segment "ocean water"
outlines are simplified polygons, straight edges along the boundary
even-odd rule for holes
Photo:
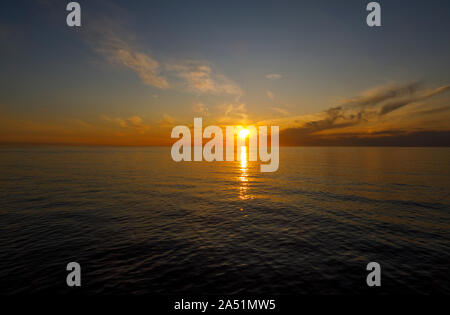
[[[380,293],[450,293],[450,148],[345,148],[329,147],[281,148],[279,170],[274,173],[259,173],[259,162],[172,162],[169,147],[135,147],[131,148],[99,147],[1,147],[0,155],[0,294],[71,292],[66,285],[66,263],[73,261],[80,263],[82,271],[82,286],[76,292],[88,294],[305,294],[374,293],[366,284],[366,263],[374,261],[381,265],[382,286],[375,289]]]

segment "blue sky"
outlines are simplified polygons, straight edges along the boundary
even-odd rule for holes
[[[450,4],[446,1],[379,1],[382,9],[382,28],[369,28],[365,22],[367,1],[108,1],[79,1],[82,8],[82,28],[76,29],[67,27],[65,6],[69,1],[42,0],[17,2],[10,1],[0,4],[0,40],[3,48],[0,54],[0,111],[8,123],[2,140],[21,141],[28,138],[32,141],[81,142],[92,134],[107,143],[111,137],[129,139],[163,139],[169,125],[192,122],[193,117],[202,114],[213,124],[275,122],[282,128],[302,128],[310,120],[321,120],[330,108],[345,105],[348,100],[386,89],[398,89],[413,82],[421,83],[409,108],[421,107],[440,108],[447,105],[446,90],[427,100],[420,97],[450,83],[450,18]],[[425,124],[427,128],[444,130],[446,125],[435,117],[415,122]],[[387,121],[377,122],[379,128],[358,123],[358,133],[392,127]],[[167,86],[162,86],[154,79],[166,81]],[[400,128],[412,130],[407,124]],[[39,136],[39,129],[47,130]],[[31,130],[19,125],[32,126]],[[54,136],[59,131],[63,136]]]

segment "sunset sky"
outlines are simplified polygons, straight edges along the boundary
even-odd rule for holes
[[[82,27],[73,29],[66,25],[66,1],[41,0],[37,1],[2,1],[0,7],[0,143],[135,145],[166,145],[172,143],[170,132],[175,125],[193,125],[193,117],[203,117],[204,125],[279,125],[281,130],[280,141],[282,145],[450,145],[450,1],[381,1],[383,27],[371,28],[365,24],[367,1],[137,1],[79,1],[82,9]]]

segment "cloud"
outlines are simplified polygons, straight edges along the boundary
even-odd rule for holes
[[[411,143],[409,139],[414,134],[422,136],[433,131],[440,132],[448,131],[449,105],[437,107],[429,104],[430,99],[446,92],[450,91],[450,85],[445,85],[431,90],[425,88],[419,83],[409,83],[401,85],[387,85],[374,88],[364,92],[354,98],[346,99],[324,111],[312,115],[304,116],[289,117],[259,123],[279,124],[284,130],[285,144],[290,145],[294,143],[298,145],[330,145],[334,144],[349,145],[354,138],[354,144],[363,144],[390,143],[386,140],[380,140],[362,141],[363,138],[397,137],[395,143]],[[439,138],[442,140],[445,133],[441,133]]]
[[[111,123],[112,123],[123,128],[128,128],[136,130],[141,133],[143,133],[151,128],[147,125],[143,123],[143,119],[141,117],[137,116],[133,116],[126,118],[122,118],[118,117],[114,118],[104,115],[100,117],[105,121]]]
[[[196,93],[225,94],[236,96],[238,99],[243,93],[239,86],[221,74],[215,73],[212,69],[211,65],[207,63],[198,61],[187,61],[185,62],[165,65],[169,71],[173,71],[180,78],[181,78],[190,90]]]
[[[268,97],[270,100],[274,100],[275,96],[273,92],[269,91],[266,92],[266,93]]]
[[[271,80],[277,80],[282,78],[282,75],[280,74],[269,74],[265,75],[265,78]]]
[[[450,103],[449,105],[436,108],[429,109],[423,110],[420,111],[415,113],[417,115],[428,115],[439,114],[444,113],[450,111]]]
[[[272,107],[271,109],[283,115],[287,115],[286,116],[290,114],[288,111],[282,108],[278,107]]]
[[[164,113],[161,120],[159,121],[159,125],[163,127],[169,127],[174,126],[175,122],[175,119],[169,115],[165,113]]]
[[[224,112],[223,116],[218,118],[219,122],[223,123],[224,124],[233,124],[240,123],[244,124],[247,122],[248,118],[246,107],[247,106],[243,103],[237,104],[229,103],[221,106],[220,107]]]
[[[344,100],[339,106],[350,108],[354,107],[355,108],[361,107],[363,108],[372,107],[381,103],[387,100],[406,96],[415,94],[421,87],[421,83],[417,82],[414,82],[405,84],[401,85],[395,84],[390,84],[376,87],[363,92],[360,96],[352,99]]]
[[[287,146],[371,146],[408,146],[412,147],[417,146],[450,146],[450,131],[429,130],[423,131],[389,130],[363,134],[359,133],[347,133],[343,134],[320,137],[308,135],[300,135],[297,129],[290,128],[280,131],[280,144]]]
[[[216,71],[211,63],[203,61],[191,60],[173,60],[169,62],[164,61],[159,61],[148,53],[136,48],[137,45],[131,44],[134,39],[134,35],[129,32],[124,30],[112,17],[96,17],[95,23],[91,23],[85,34],[87,42],[93,49],[107,60],[112,63],[121,65],[135,72],[144,84],[160,89],[177,88],[175,80],[182,80],[184,87],[187,87],[189,91],[199,94],[231,95],[238,99],[244,94],[238,85],[224,75]],[[111,15],[116,16],[125,14],[121,11],[117,11],[121,14],[116,13]]]
[[[135,71],[146,85],[153,86],[160,89],[165,89],[169,87],[169,85],[165,78],[159,75],[159,63],[155,60],[149,56],[145,54],[140,52],[134,51],[128,48],[121,48],[111,52],[111,58],[115,61]]]
[[[424,90],[419,83],[411,83],[404,85],[389,85],[375,88],[362,93],[360,97],[355,98],[341,102],[338,106],[332,107],[318,115],[318,119],[306,123],[301,127],[312,132],[317,132],[325,130],[343,128],[357,125],[361,123],[368,122],[378,117],[386,115],[401,108],[419,101],[423,101],[432,97],[450,90],[448,86],[440,87],[430,92]]]
[[[139,77],[144,84],[161,89],[165,89],[169,87],[169,85],[165,77],[160,74],[160,63],[150,56],[150,55],[136,49],[123,39],[132,37],[114,28],[107,28],[112,23],[108,20],[101,20],[106,23],[104,25],[99,22],[91,27],[86,35],[88,42],[96,52],[103,56],[110,62],[124,66],[134,71]]]
[[[435,89],[430,92],[424,92],[417,90],[411,91],[408,96],[400,99],[395,99],[383,105],[379,113],[380,115],[384,115],[389,113],[400,108],[415,102],[422,101],[442,93],[446,92],[450,90],[450,85],[446,85],[448,86],[443,86]]]
[[[424,95],[425,98],[431,97],[436,95],[442,93],[446,92],[450,90],[450,85],[445,85],[447,86],[444,86],[437,88],[430,92]]]
[[[93,126],[84,121],[79,119],[69,119],[68,122],[70,124],[76,125],[77,127],[86,128],[90,128]]]
[[[194,113],[195,113],[203,117],[209,116],[208,115],[208,108],[203,103],[199,102],[199,103],[194,104],[193,109]]]

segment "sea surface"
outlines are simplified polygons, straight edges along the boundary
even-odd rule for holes
[[[172,162],[169,147],[0,147],[0,294],[29,293],[66,293],[73,290],[66,285],[66,265],[73,260],[81,265],[82,285],[77,292],[87,294],[340,294],[389,293],[450,293],[450,148],[330,147],[280,148],[280,169],[274,173],[260,173],[260,162]],[[366,284],[366,265],[373,261],[381,264],[381,288],[369,288]]]

